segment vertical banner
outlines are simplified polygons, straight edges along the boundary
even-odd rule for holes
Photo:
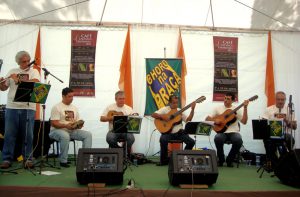
[[[40,28],[39,28],[37,40],[35,54],[35,65],[32,67],[37,70],[38,70],[38,71],[41,75],[41,53],[40,36]],[[40,111],[40,104],[38,103],[36,103],[36,109],[35,118],[36,120],[40,120],[41,119],[40,116],[41,112]]]
[[[268,107],[275,104],[275,92],[274,73],[273,66],[272,53],[272,49],[271,36],[271,32],[269,32],[268,35],[267,55],[266,68],[265,87],[265,93],[267,97],[267,107]]]
[[[125,104],[129,106],[133,107],[132,90],[132,85],[131,66],[131,56],[130,37],[130,28],[128,25],[128,29],[124,46],[123,51],[122,58],[120,66],[120,71],[119,86],[120,90],[124,91],[125,95]]]
[[[169,101],[168,100],[170,95],[176,94],[180,99],[181,97],[180,87],[181,85],[182,59],[166,59],[146,58],[146,102],[145,115],[150,115],[156,111],[156,110],[168,105]],[[181,103],[181,101],[178,102]]]
[[[224,96],[227,92],[231,92],[236,94],[236,102],[238,99],[238,83],[237,66],[238,38],[230,37],[221,37],[213,36],[214,50],[214,82],[213,97],[213,101],[223,101]]]
[[[97,31],[76,30],[72,30],[71,37],[71,59],[70,76],[69,87],[73,89],[75,96],[87,96],[91,97],[95,96],[95,73],[94,75],[95,67],[95,58],[97,38]]]
[[[181,80],[181,106],[185,106],[186,102],[186,97],[185,80],[185,76],[187,75],[187,71],[185,57],[184,49],[182,40],[181,31],[180,29],[179,31],[178,47],[177,52],[177,58],[181,58],[182,60]]]

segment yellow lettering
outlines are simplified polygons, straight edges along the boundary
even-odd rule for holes
[[[173,72],[173,75],[178,84],[181,84],[181,79],[177,74],[176,72]]]
[[[178,89],[178,83],[173,79],[175,78],[171,77],[170,76],[169,81],[171,85],[174,89]]]
[[[165,89],[162,87],[159,91],[159,93],[165,104],[165,105],[168,104],[169,95],[167,94]]]
[[[165,80],[164,80],[162,76],[159,76],[158,79],[159,83],[162,85]]]
[[[167,80],[168,77],[164,71],[162,74],[162,76],[165,82],[166,79]]]
[[[151,77],[155,80],[157,77],[157,73],[156,75],[155,70],[154,70],[150,71],[150,73]]]
[[[164,104],[162,99],[161,99],[160,95],[153,92],[151,88],[151,86],[148,86],[152,96],[156,104],[156,105],[158,108],[159,109],[165,106],[165,104]]]
[[[151,85],[153,81],[150,75],[148,73],[146,76],[147,84],[150,85]]]
[[[166,88],[168,92],[168,95],[170,95],[174,93],[176,91],[167,83],[165,83]]]
[[[159,75],[160,75],[162,71],[160,68],[161,67],[156,66],[154,69],[158,76]]]
[[[158,65],[159,67],[162,71],[165,70],[165,69],[162,63],[159,63]]]

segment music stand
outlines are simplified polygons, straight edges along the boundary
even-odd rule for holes
[[[254,139],[262,140],[267,139],[270,137],[270,128],[268,124],[268,120],[264,119],[253,119],[252,122],[253,138]]]
[[[252,122],[253,135],[253,139],[262,140],[271,140],[270,129],[269,121],[265,119],[253,119]],[[257,173],[262,169],[262,171],[259,177],[262,178],[264,171],[267,171],[269,173],[272,171],[271,160],[269,155],[268,155],[270,147],[264,147],[267,149],[266,152],[266,160],[263,165],[262,165],[258,168]]]
[[[125,152],[124,157],[125,155],[124,162],[127,164],[132,164],[136,166],[137,168],[137,165],[132,163],[129,159],[128,155],[127,142],[127,134],[139,134],[141,126],[142,118],[138,116],[114,116],[113,123],[113,132],[116,133],[123,133],[125,136],[125,145],[124,143],[125,148]]]
[[[195,149],[196,147],[196,137],[197,135],[210,136],[212,128],[212,126],[213,122],[209,121],[205,121],[201,122],[187,122],[185,126],[185,132],[189,134],[194,135],[195,141]]]
[[[41,175],[41,170],[44,164],[44,142],[45,122],[45,103],[51,87],[51,85],[38,82],[21,82],[18,87],[15,95],[14,102],[29,102],[42,104],[43,112],[42,123],[42,140],[41,151],[40,172],[39,172]],[[52,167],[55,167],[50,164],[48,164]]]

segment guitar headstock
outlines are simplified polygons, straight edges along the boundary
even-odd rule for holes
[[[204,101],[205,99],[206,101],[206,97],[204,96],[202,96],[195,100],[196,103],[200,103]]]
[[[256,95],[248,99],[249,101],[253,101],[257,99],[258,99],[258,95]]]

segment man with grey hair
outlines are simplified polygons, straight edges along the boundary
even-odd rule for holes
[[[114,115],[132,115],[133,113],[133,109],[129,106],[125,104],[125,95],[124,91],[117,91],[115,94],[115,100],[116,102],[106,107],[106,108],[100,117],[100,121],[103,122],[109,122],[109,132],[107,133],[106,140],[109,145],[109,147],[113,148],[117,148],[119,147],[118,142],[121,138],[127,140],[127,149],[129,153],[135,140],[133,134],[119,133],[117,133],[113,132],[113,125]]]
[[[272,137],[263,140],[266,152],[266,154],[268,158],[271,162],[271,167],[275,167],[277,163],[279,158],[278,159],[277,151],[277,149],[280,154],[283,154],[293,149],[295,142],[295,140],[292,135],[288,132],[291,128],[293,130],[297,129],[297,122],[295,118],[295,114],[292,110],[291,112],[289,108],[286,104],[285,106],[286,100],[286,94],[282,91],[278,91],[275,95],[275,105],[269,106],[265,111],[262,117],[265,119],[272,120],[283,120],[285,123],[285,133],[283,137],[283,139],[272,139]]]
[[[22,82],[39,82],[40,77],[39,72],[35,69],[31,69],[30,64],[30,56],[28,52],[24,51],[19,51],[16,55],[15,59],[20,68],[14,68],[9,71],[5,79],[0,77],[0,90],[3,91],[9,89],[7,97],[7,101],[5,117],[5,127],[4,144],[2,154],[2,159],[3,161],[0,167],[3,169],[6,169],[10,167],[13,160],[14,154],[14,150],[17,136],[20,134],[22,137],[22,153],[24,161],[24,168],[33,168],[32,157],[33,133],[35,116],[36,104],[28,102],[15,102],[14,99],[18,85]]]

